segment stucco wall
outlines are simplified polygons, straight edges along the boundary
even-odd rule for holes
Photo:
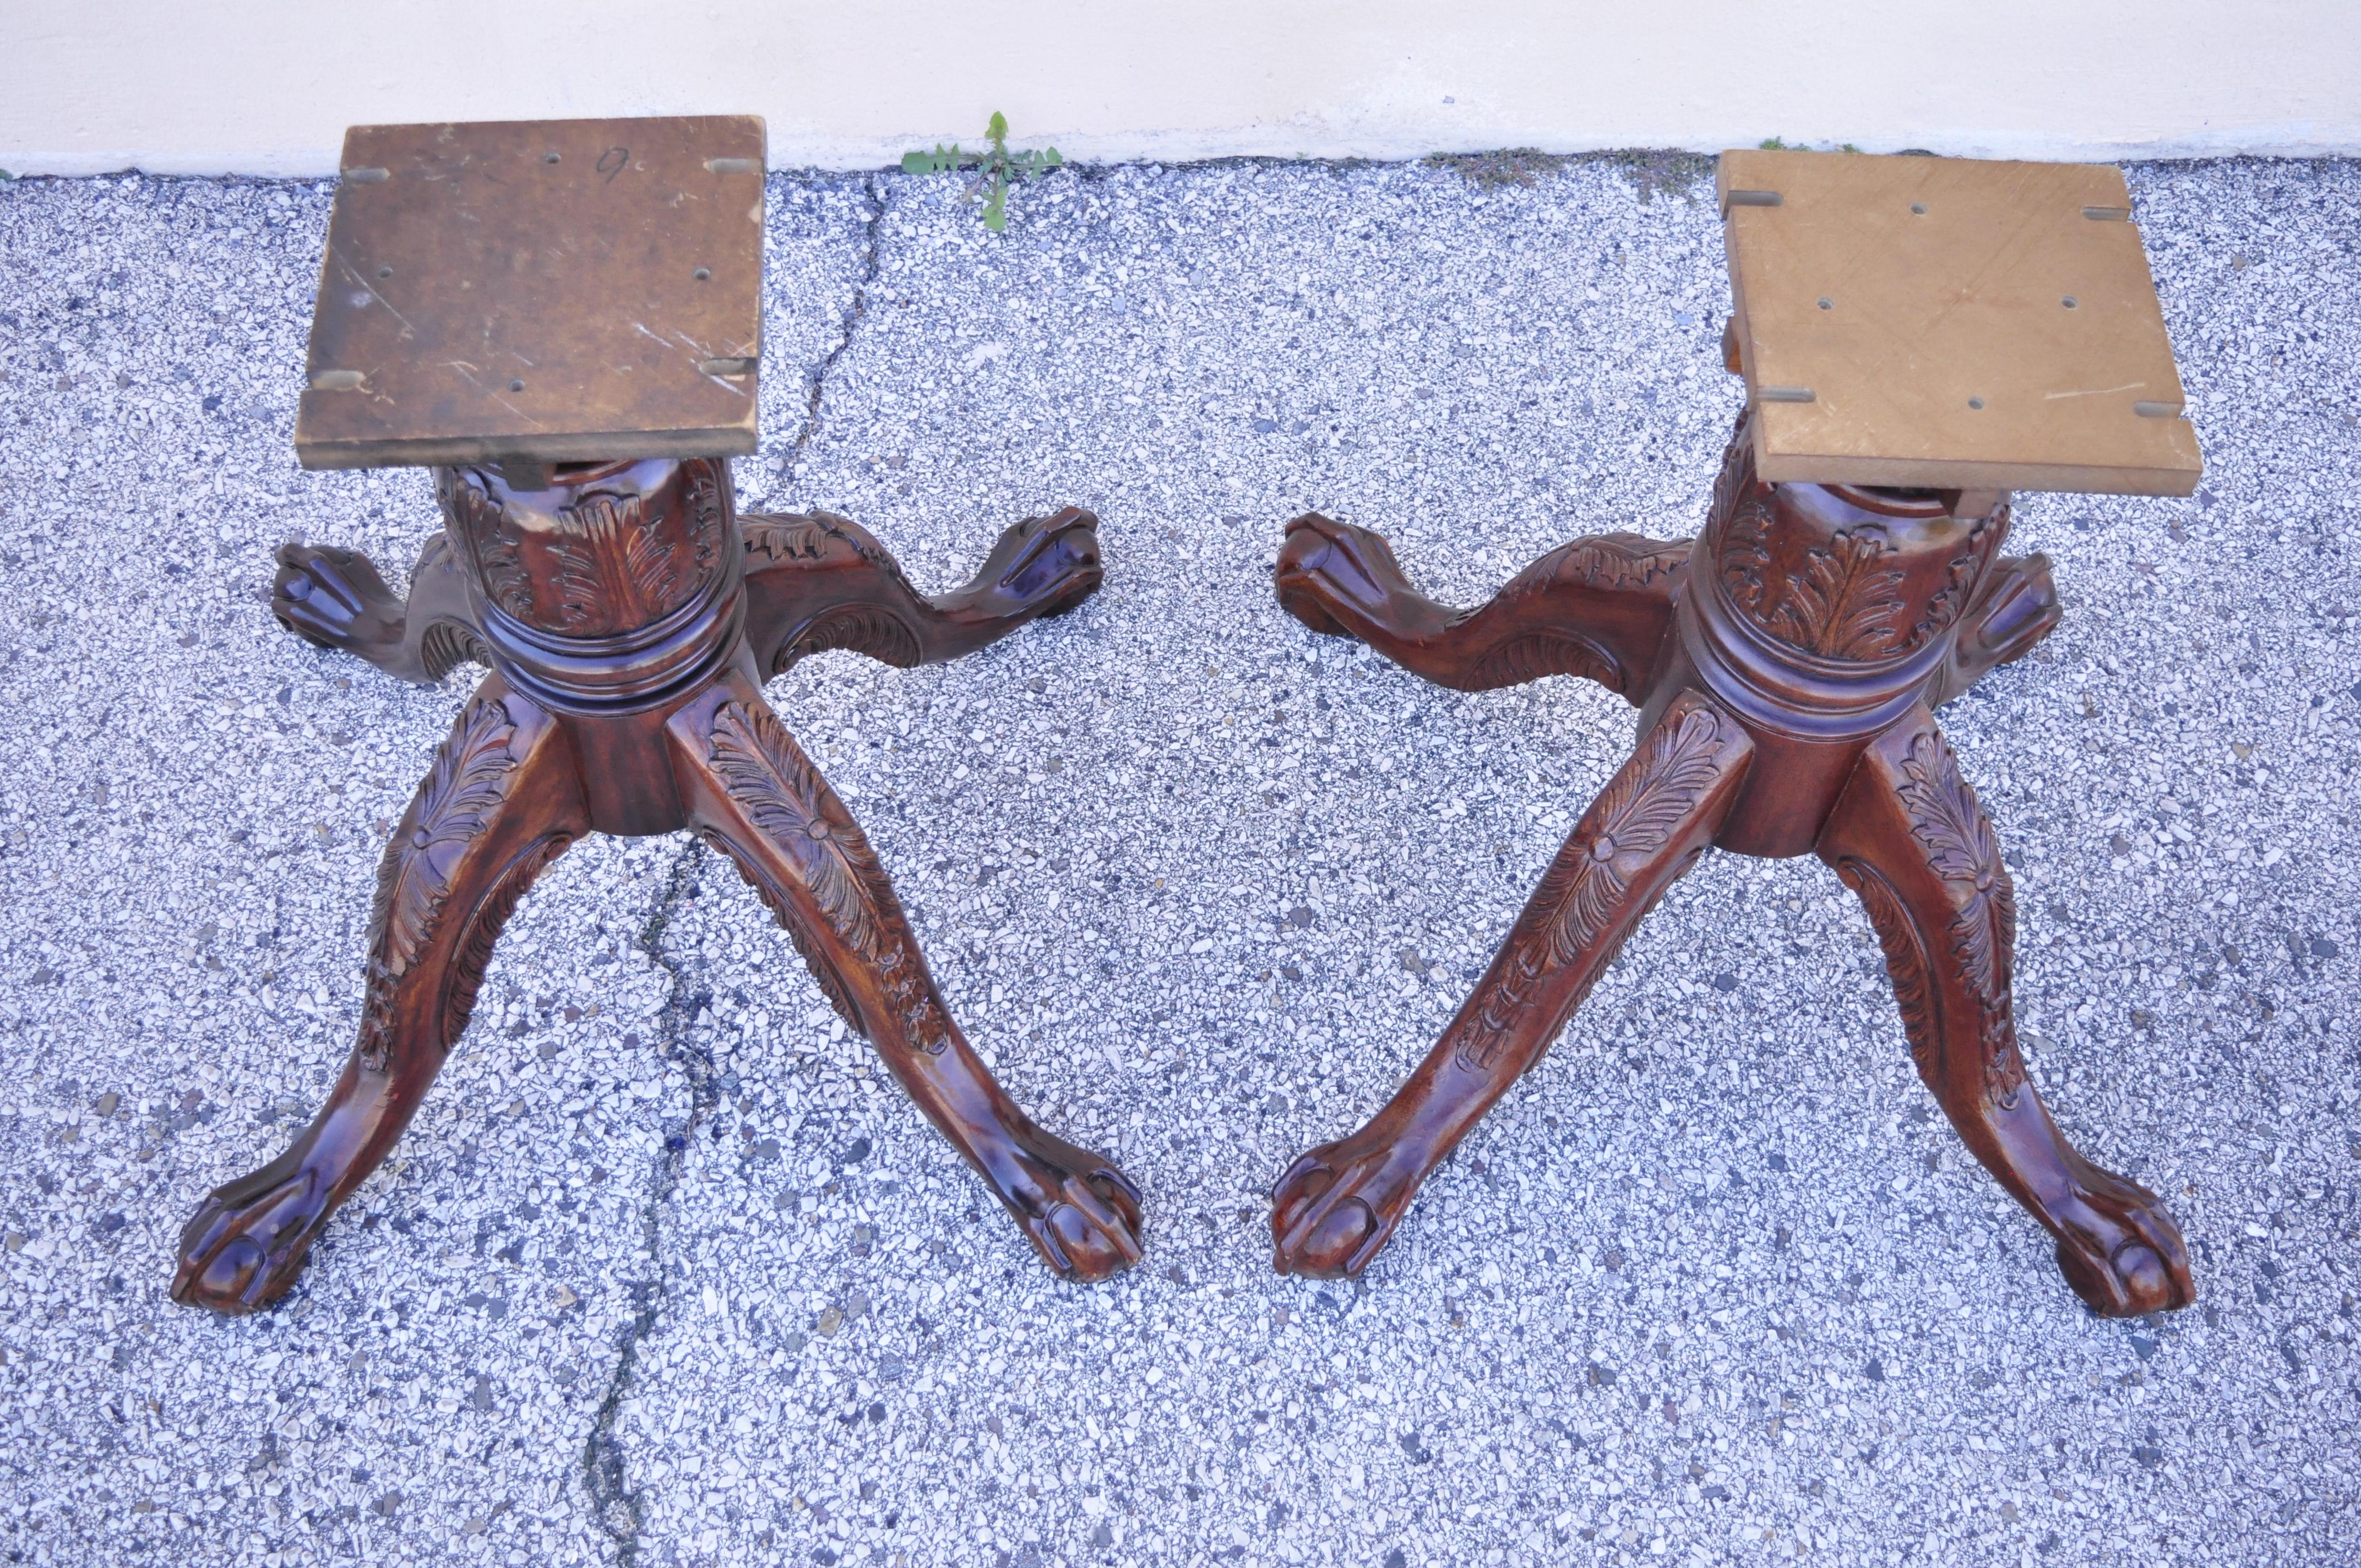
[[[1071,158],[1178,159],[1238,154],[1396,158],[1518,145],[1563,151],[1646,146],[1712,150],[1778,135],[1792,142],[2048,158],[2361,151],[2361,5],[2353,0],[2013,0],[1927,5],[1924,0],[1049,0],[739,5],[663,0],[0,0],[0,166],[21,173],[85,173],[133,167],[165,172],[327,173],[346,123],[669,112],[756,112],[767,117],[774,166],[875,167],[938,137],[975,139],[992,109],[1005,110],[1019,142],[1052,141]]]

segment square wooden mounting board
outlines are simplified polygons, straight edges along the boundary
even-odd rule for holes
[[[1736,149],[1721,155],[1717,181],[1736,312],[1732,328],[1755,419],[1757,470],[1768,480],[1917,487],[2190,495],[2202,473],[2200,455],[2122,172],[2112,167]]]
[[[366,126],[348,129],[321,277],[294,443],[304,467],[421,466],[504,460],[542,463],[752,453],[756,446],[765,140],[760,117],[713,116]]]

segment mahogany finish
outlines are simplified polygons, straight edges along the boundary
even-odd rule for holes
[[[1640,918],[1710,846],[1763,857],[1817,853],[1861,899],[1878,935],[1918,1071],[1976,1157],[2052,1235],[2067,1284],[2097,1313],[2116,1317],[2187,1305],[2194,1298],[2186,1247],[2158,1196],[2087,1161],[2064,1140],[2023,1070],[2011,1006],[2014,892],[1993,830],[1931,711],[2047,635],[2060,615],[2046,557],[2002,558],[2010,516],[2005,497],[1760,481],[1749,414],[1730,442],[1706,530],[1694,543],[1659,543],[1622,534],[1581,540],[1546,554],[1479,609],[1455,612],[1415,593],[1379,535],[1313,514],[1291,521],[1275,576],[1279,603],[1315,631],[1355,637],[1430,681],[1479,690],[1566,673],[1600,681],[1642,709],[1640,744],[1571,832],[1485,975],[1421,1067],[1365,1127],[1300,1157],[1276,1186],[1272,1223],[1278,1271],[1325,1277],[1357,1275],[1385,1245],[1423,1180],[1499,1096],[1543,1055]]]
[[[363,555],[292,544],[280,550],[273,609],[298,634],[412,681],[434,681],[465,659],[490,664],[386,849],[371,920],[360,1036],[324,1108],[277,1160],[213,1193],[184,1230],[173,1298],[225,1313],[254,1311],[286,1293],[332,1212],[385,1159],[467,1023],[500,929],[539,872],[585,833],[696,832],[734,864],[782,923],[837,1011],[872,1043],[920,1108],[985,1178],[1051,1268],[1070,1279],[1100,1279],[1139,1260],[1139,1192],[1111,1162],[1044,1132],[999,1088],[949,1014],[884,871],[857,824],[760,695],[762,680],[811,652],[840,648],[904,666],[951,658],[1078,604],[1102,583],[1095,517],[1073,509],[1007,529],[973,581],[950,594],[921,596],[867,532],[829,513],[738,516],[726,461],[694,457],[556,465],[544,488],[514,488],[496,466],[438,470],[445,528],[422,552],[407,598],[397,598]]]

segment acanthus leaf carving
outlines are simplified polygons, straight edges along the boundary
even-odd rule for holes
[[[1807,654],[1850,663],[1904,657],[1950,630],[1967,608],[2009,528],[2005,502],[1974,522],[1946,567],[1942,583],[1910,619],[1909,574],[1896,559],[1893,541],[1874,523],[1835,531],[1821,543],[1781,544],[1773,499],[1776,489],[1757,478],[1745,418],[1741,416],[1717,477],[1712,506],[1716,532],[1711,532],[1718,576],[1733,607],[1764,633]]]
[[[1914,649],[1950,630],[1969,605],[2007,530],[2008,513],[2004,503],[1991,515],[1973,523],[1961,548],[1947,566],[1943,586],[1936,592],[1912,630],[1906,647]]]
[[[824,612],[781,646],[769,674],[781,674],[807,655],[827,651],[845,651],[860,653],[892,666],[906,668],[919,663],[922,651],[917,632],[883,604],[849,604]]]
[[[907,584],[898,560],[857,523],[836,514],[816,510],[806,513],[741,514],[740,521],[744,551],[779,562],[818,562],[834,550],[844,550],[859,560],[887,574],[893,581]]]
[[[445,467],[437,472],[437,492],[449,526],[473,555],[482,588],[500,608],[514,618],[529,622],[533,620],[533,577],[522,557],[521,534],[507,516],[504,506],[454,468]]]
[[[715,708],[707,739],[709,764],[731,800],[752,825],[777,847],[833,937],[876,971],[888,1005],[916,1047],[938,1054],[949,1044],[950,1026],[889,882],[861,830],[778,719],[766,708],[731,701]],[[718,835],[716,840],[795,936],[801,920],[781,889],[769,888],[761,863]],[[867,1032],[844,976],[829,972],[815,948],[799,938],[797,945],[833,1003],[854,1027]]]
[[[1445,625],[1446,631],[1499,616],[1527,601],[1559,595],[1570,588],[1612,594],[1649,591],[1668,595],[1676,585],[1692,551],[1690,541],[1664,542],[1618,532],[1575,540],[1543,555],[1522,571],[1488,603],[1459,610]],[[1573,674],[1594,680],[1613,691],[1627,692],[1631,677],[1620,660],[1598,641],[1571,630],[1553,627],[1511,632],[1476,656],[1467,689],[1481,689],[1521,684],[1552,675]]]
[[[1698,707],[1675,723],[1660,723],[1593,804],[1543,876],[1513,938],[1455,1025],[1455,1058],[1464,1069],[1489,1071],[1539,982],[1554,970],[1586,963],[1592,980],[1611,959],[1620,936],[1646,913],[1631,905],[1631,875],[1662,852],[1723,774],[1721,724],[1711,708]]]
[[[742,547],[749,555],[763,555],[774,562],[792,563],[817,561],[822,557],[832,533],[807,514],[745,514],[740,519]]]
[[[2026,1079],[2013,1019],[2010,968],[2015,928],[2014,888],[1988,817],[1959,769],[1955,754],[1938,732],[1930,729],[1915,736],[1901,762],[1898,792],[1914,836],[1926,850],[1930,867],[1949,890],[1954,911],[1947,930],[1952,950],[1980,1015],[1979,1042],[1989,1094],[2002,1106],[2013,1105]]]
[[[734,492],[726,461],[701,457],[685,462],[688,504],[688,538],[692,583],[702,582],[720,558],[727,521],[734,504]]]
[[[856,1033],[867,1038],[868,1031],[850,990],[824,949],[813,943],[786,891],[766,874],[760,863],[720,832],[708,828],[701,835],[707,844],[730,861],[782,928],[833,1011]]]
[[[647,496],[590,488],[539,523],[454,467],[440,471],[438,490],[454,531],[467,542],[483,590],[503,611],[530,625],[577,637],[633,630],[680,609],[708,578],[719,556],[728,514],[727,477],[711,459],[683,462],[684,502],[651,521]]]
[[[557,512],[558,530],[550,542],[558,627],[577,633],[600,626],[627,628],[655,620],[677,603],[680,572],[671,546],[659,531],[643,526],[644,507],[642,497],[593,494]]]
[[[1573,586],[1609,592],[1627,592],[1643,589],[1682,574],[1692,553],[1691,540],[1660,541],[1622,532],[1580,538],[1562,546],[1536,564],[1544,570],[1532,574],[1535,578],[1560,586]]]
[[[380,863],[370,926],[360,1054],[366,1066],[383,1071],[390,1051],[394,999],[399,983],[415,968],[438,933],[458,861],[504,801],[517,761],[510,746],[516,728],[500,701],[473,698],[452,736],[443,744],[410,811],[406,813]]]
[[[490,668],[492,662],[490,652],[472,626],[443,619],[426,626],[420,638],[420,657],[429,679],[439,681],[461,663],[472,662]]]
[[[1782,567],[1772,544],[1773,511],[1765,495],[1751,493],[1741,499],[1727,521],[1720,551],[1720,574],[1732,603],[1764,632],[1809,654],[1848,661],[1877,660],[1905,651],[1913,636],[1904,626],[1903,570],[1890,560],[1888,542],[1875,531],[1839,530],[1823,543],[1804,547],[1795,567]]]
[[[1875,659],[1897,652],[1905,636],[1899,625],[1903,573],[1899,567],[1883,561],[1890,547],[1879,533],[1838,532],[1827,544],[1806,551],[1804,577],[1792,579],[1787,620],[1810,652],[1846,660]]]

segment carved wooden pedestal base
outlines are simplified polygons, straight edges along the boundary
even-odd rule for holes
[[[2154,1193],[2084,1160],[2064,1139],[2024,1074],[2011,1010],[2014,894],[1992,829],[1930,711],[2046,636],[2059,617],[2046,558],[1998,559],[2009,520],[2005,498],[1963,507],[1958,493],[1760,483],[1743,420],[1726,457],[1707,531],[1691,545],[1618,534],[1578,541],[1542,557],[1481,609],[1456,614],[1411,590],[1380,536],[1312,514],[1291,522],[1275,577],[1280,604],[1314,630],[1356,638],[1426,679],[1461,689],[1486,689],[1563,673],[1596,678],[1642,708],[1639,746],[1568,838],[1475,992],[1409,1081],[1362,1130],[1303,1155],[1277,1185],[1273,1220],[1278,1270],[1320,1276],[1356,1275],[1386,1244],[1424,1178],[1555,1038],[1633,927],[1710,845],[1763,857],[1817,853],[1862,900],[1881,941],[1919,1072],[1976,1157],[2054,1237],[2066,1281],[2096,1313],[2119,1316],[2187,1305],[2194,1294],[2181,1234]]]
[[[943,596],[917,595],[885,550],[856,524],[825,514],[737,517],[726,463],[693,459],[559,466],[544,489],[513,490],[495,468],[440,470],[438,488],[448,527],[421,554],[405,604],[359,554],[291,545],[281,550],[274,609],[291,630],[411,680],[434,680],[465,658],[494,667],[462,713],[387,849],[377,887],[359,1040],[325,1107],[281,1157],[212,1194],[184,1231],[174,1299],[229,1313],[265,1307],[289,1289],[330,1213],[383,1161],[465,1026],[500,928],[539,872],[584,833],[696,832],[732,861],[774,912],[845,1021],[870,1039],[914,1100],[991,1184],[1049,1266],[1064,1277],[1095,1280],[1140,1258],[1137,1190],[1111,1163],[1038,1129],[994,1080],[946,1010],[883,867],[841,803],[762,699],[762,680],[818,650],[847,649],[902,666],[951,658],[1081,602],[1102,582],[1093,516],[1073,510],[1009,528],[970,585]]]

